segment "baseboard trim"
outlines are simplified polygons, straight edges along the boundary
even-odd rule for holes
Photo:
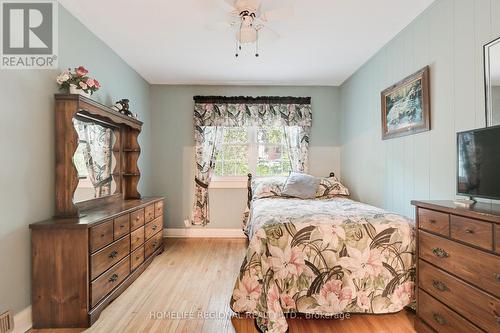
[[[233,229],[211,228],[199,228],[193,227],[191,228],[165,228],[163,236],[169,238],[169,237],[176,238],[247,238],[241,229]]]
[[[32,310],[31,305],[14,315],[14,328],[13,333],[24,333],[28,331],[32,328]]]

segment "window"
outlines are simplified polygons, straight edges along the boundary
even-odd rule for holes
[[[284,175],[288,175],[291,170],[291,164],[289,156],[289,148],[286,141],[285,128],[283,127],[261,127],[256,129],[257,138],[256,142],[257,150],[257,158],[256,169],[254,173],[258,176]]]
[[[257,176],[265,176],[288,175],[291,170],[291,166],[287,141],[287,135],[284,127],[223,127],[221,147],[216,157],[216,161],[214,175],[214,180],[220,180],[225,179],[246,177],[249,172]]]
[[[222,127],[223,135],[221,147],[216,157],[215,172],[215,176],[241,176],[246,175],[249,171],[248,155],[249,147],[249,135],[247,131],[244,127]]]

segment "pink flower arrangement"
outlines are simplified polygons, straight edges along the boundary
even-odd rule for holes
[[[99,81],[93,78],[87,77],[88,71],[84,66],[79,66],[72,71],[69,69],[57,76],[56,81],[60,87],[60,89],[68,89],[72,86],[74,86],[78,89],[82,90],[86,93],[92,94],[96,91],[101,87]]]
[[[87,73],[88,75],[88,70],[83,67],[84,66],[79,66],[79,67],[75,69],[75,73],[79,76],[82,77],[86,75]]]

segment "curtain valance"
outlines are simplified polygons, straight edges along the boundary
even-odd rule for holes
[[[310,127],[312,124],[312,114],[311,110],[310,97],[299,98],[287,97],[233,97],[195,96],[194,121],[196,126],[225,126],[229,127],[252,126],[293,126]]]
[[[195,103],[199,103],[206,104],[204,103],[215,104],[278,104],[311,104],[311,97],[293,97],[289,96],[285,97],[275,96],[261,96],[257,97],[245,96],[194,96],[193,99]]]

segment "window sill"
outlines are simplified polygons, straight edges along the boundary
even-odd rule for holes
[[[209,189],[246,189],[247,187],[247,181],[242,179],[232,179],[230,180],[216,179],[211,181],[209,185]]]

